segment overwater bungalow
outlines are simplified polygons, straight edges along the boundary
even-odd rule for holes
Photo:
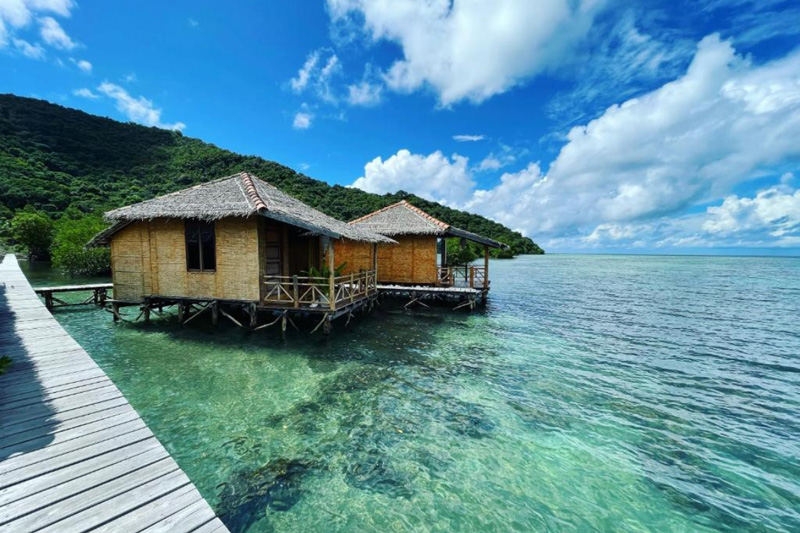
[[[177,304],[180,318],[184,323],[210,308],[214,322],[222,315],[241,325],[242,310],[250,318],[250,327],[257,327],[257,311],[270,311],[282,320],[284,330],[293,313],[320,313],[327,330],[332,319],[371,303],[377,296],[377,244],[395,244],[391,238],[374,232],[365,226],[347,224],[310,207],[251,174],[243,172],[105,213],[113,225],[93,239],[90,245],[110,245],[111,255],[115,319],[120,319],[119,307],[138,304],[147,320],[151,310]],[[364,261],[344,274],[336,270],[345,259],[336,257],[334,242],[343,245],[350,242],[364,246]]]
[[[395,239],[398,243],[390,246],[379,245],[377,259],[378,282],[383,286],[387,287],[436,287],[446,289],[469,289],[484,295],[489,289],[489,248],[502,248],[506,245],[491,239],[457,228],[434,217],[404,200],[381,209],[351,222],[350,226]],[[446,238],[457,238],[478,243],[484,247],[484,259],[483,266],[468,265],[448,266],[445,242]],[[336,254],[351,268],[357,270],[367,266],[370,255],[370,246],[351,240],[336,242]],[[437,247],[442,257],[437,265]]]

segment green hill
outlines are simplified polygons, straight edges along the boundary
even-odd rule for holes
[[[122,123],[43,101],[10,95],[0,95],[0,223],[27,205],[58,215],[71,206],[87,213],[130,204],[243,170],[247,170],[320,210],[341,220],[351,220],[395,202],[404,199],[446,222],[509,244],[516,254],[544,253],[540,247],[528,238],[484,217],[452,209],[402,191],[394,194],[378,195],[313,179],[277,163],[254,156],[244,156],[175,132],[129,123]]]

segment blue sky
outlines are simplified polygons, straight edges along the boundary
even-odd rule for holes
[[[493,218],[536,239],[549,251],[798,254],[800,241],[800,4],[774,0],[641,1],[601,0],[394,0],[331,0],[316,2],[98,2],[62,0],[0,0],[0,91],[39,98],[113,118],[178,130],[229,149],[281,162],[318,179],[381,193],[402,189]]]

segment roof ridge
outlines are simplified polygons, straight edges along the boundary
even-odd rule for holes
[[[184,194],[189,191],[201,188],[220,182],[234,179],[241,173],[237,173],[231,175],[196,184],[192,186],[182,189],[161,195],[125,206],[108,211],[109,213],[128,209],[132,207],[181,194]]]
[[[378,214],[386,211],[397,206],[407,202],[404,200],[389,205],[379,209],[373,212],[356,219],[349,222],[349,224],[355,224],[361,222],[370,218]]]
[[[405,200],[403,200],[406,206],[414,212],[425,219],[430,221],[438,225],[444,229],[449,229],[450,225],[436,218],[419,208],[413,205]]]
[[[252,177],[248,172],[240,172],[239,176],[244,187],[244,191],[248,199],[257,211],[268,210],[267,204],[259,194]]]
[[[437,225],[444,230],[448,229],[450,225],[432,216],[404,199],[398,202],[391,204],[366,215],[352,221],[348,224],[355,224],[360,223],[388,210],[401,206],[402,206],[408,209],[413,213],[427,221]]]

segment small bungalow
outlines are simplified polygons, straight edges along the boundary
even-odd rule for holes
[[[493,240],[452,226],[439,220],[404,200],[381,209],[351,222],[351,226],[394,239],[398,243],[391,246],[379,245],[377,259],[378,282],[384,284],[468,288],[485,292],[489,290],[489,248],[500,248],[506,245]],[[484,266],[447,266],[445,239],[454,237],[478,243],[484,246]],[[357,270],[366,267],[370,258],[370,246],[350,240],[336,243],[336,255],[350,267]],[[441,260],[437,266],[437,244],[441,252]]]
[[[181,317],[192,310],[211,308],[214,321],[219,311],[238,324],[234,316],[218,309],[220,305],[244,307],[255,327],[257,310],[321,312],[327,321],[377,297],[377,245],[394,243],[392,239],[361,226],[346,224],[316,210],[252,175],[243,172],[105,213],[113,225],[93,239],[90,245],[110,245],[115,305],[141,305],[147,319],[150,309],[177,303]],[[335,257],[333,242],[342,244],[350,242],[365,246],[364,261],[344,275],[336,269],[345,259]]]

